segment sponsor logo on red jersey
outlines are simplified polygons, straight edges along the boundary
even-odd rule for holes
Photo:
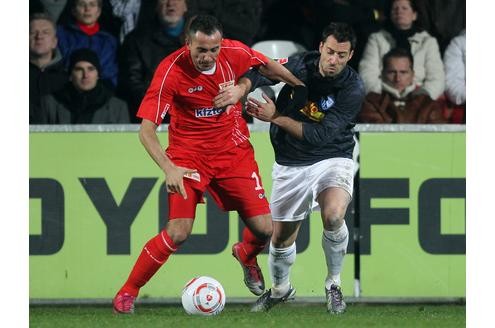
[[[210,108],[201,108],[195,109],[195,117],[199,118],[204,117],[209,117],[216,116],[220,115],[223,111],[223,109],[212,107],[208,107]]]

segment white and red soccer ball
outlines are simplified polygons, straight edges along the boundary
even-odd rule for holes
[[[186,284],[182,292],[182,305],[184,309],[188,314],[210,316],[219,314],[224,309],[226,298],[224,290],[221,284],[216,280],[207,276],[200,276],[192,279]]]

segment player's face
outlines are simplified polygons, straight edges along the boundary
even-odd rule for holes
[[[320,42],[319,51],[321,55],[319,63],[319,71],[322,76],[326,77],[330,77],[338,75],[344,68],[349,60],[352,58],[353,52],[351,49],[351,43],[348,41],[339,43],[331,34],[324,42]]]
[[[190,51],[192,61],[195,67],[199,71],[205,71],[209,70],[213,68],[216,62],[218,56],[220,52],[222,36],[220,32],[218,31],[211,35],[207,35],[199,31],[193,35],[188,37],[187,45]]]
[[[383,78],[385,82],[401,93],[405,88],[413,83],[414,73],[409,59],[402,57],[397,58],[391,57],[388,61],[386,66],[383,71]]]
[[[397,0],[392,3],[390,17],[392,22],[398,29],[405,30],[411,28],[413,23],[417,18],[417,13],[413,9],[409,0]]]
[[[30,26],[29,43],[30,53],[39,56],[49,54],[57,47],[57,40],[54,27],[49,21],[41,19],[31,21]]]
[[[159,0],[158,3],[157,12],[162,21],[169,25],[175,26],[182,18],[187,10],[186,0]]]
[[[91,26],[96,23],[101,13],[101,9],[98,4],[98,0],[76,0],[76,4],[72,11],[74,16],[76,20],[85,25]]]
[[[75,64],[73,69],[72,69],[70,78],[75,88],[79,91],[87,91],[91,90],[96,86],[98,78],[98,71],[95,66],[88,62],[84,61],[80,61]]]

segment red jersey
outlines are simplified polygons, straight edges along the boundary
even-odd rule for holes
[[[170,115],[169,134],[169,148],[179,149],[204,153],[213,153],[230,149],[248,140],[249,134],[246,122],[242,117],[242,106],[239,101],[228,115],[222,108],[214,108],[213,99],[223,87],[236,84],[238,80],[250,67],[266,64],[269,58],[238,41],[223,39],[221,43],[221,49],[217,59],[214,73],[210,75],[197,71],[192,62],[189,51],[186,46],[179,49],[165,58],[156,69],[153,79],[144,97],[137,114],[139,118],[147,119],[159,125],[167,113]]]

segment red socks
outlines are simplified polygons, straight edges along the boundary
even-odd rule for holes
[[[166,230],[162,230],[158,235],[151,239],[146,243],[133,268],[126,282],[119,292],[126,292],[133,296],[137,297],[140,288],[146,284],[149,280],[167,260],[171,254],[177,250],[177,247],[167,233]],[[239,252],[241,259],[244,263],[255,261],[256,257],[265,247],[267,242],[260,241],[248,228],[244,228],[243,233],[243,239],[241,243],[243,252]]]
[[[244,263],[248,263],[251,261],[255,260],[256,256],[266,247],[267,241],[262,241],[257,238],[247,227],[244,227],[242,236],[243,238],[241,244],[244,251],[239,254],[241,258]]]
[[[167,233],[166,230],[162,230],[158,235],[151,239],[146,243],[133,268],[126,282],[119,292],[127,292],[133,296],[137,296],[140,288],[146,284],[149,280],[167,260],[169,256],[177,250],[177,247]]]

